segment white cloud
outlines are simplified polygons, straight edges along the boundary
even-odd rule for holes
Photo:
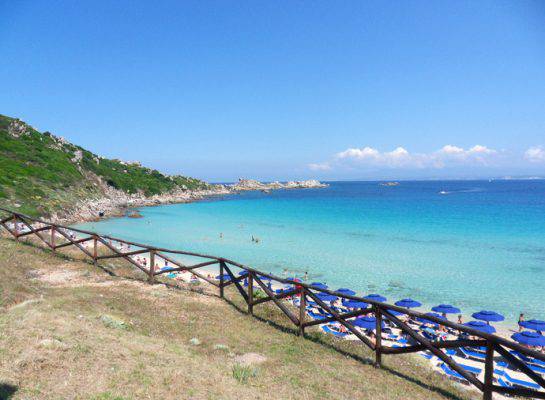
[[[349,148],[334,155],[333,159],[329,162],[313,164],[309,164],[309,168],[313,170],[330,170],[335,167],[348,165],[353,166],[369,166],[395,168],[442,168],[453,165],[465,165],[480,164],[487,165],[497,151],[482,145],[476,145],[466,150],[463,148],[449,144],[436,151],[429,153],[411,153],[403,147],[398,147],[391,151],[382,152],[374,148],[368,146],[360,148]]]
[[[539,146],[528,148],[524,154],[524,158],[529,161],[534,163],[545,162],[545,150],[543,147]]]
[[[308,164],[308,166],[311,170],[316,171],[325,171],[330,170],[332,169],[330,164],[326,162],[322,163],[314,163]]]
[[[360,149],[356,148],[350,148],[342,152],[336,154],[336,158],[340,158],[341,159],[345,158],[368,159],[376,159],[381,155],[376,149],[369,147],[365,147]]]
[[[484,154],[488,155],[497,153],[495,150],[487,148],[486,146],[479,145],[475,145],[466,152],[469,154]]]
[[[444,147],[440,149],[437,153],[451,155],[456,155],[465,154],[464,149],[456,146],[450,145],[445,145]]]

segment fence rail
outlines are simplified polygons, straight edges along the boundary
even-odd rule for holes
[[[545,399],[545,368],[536,367],[531,361],[545,365],[545,354],[499,336],[485,333],[467,326],[401,307],[364,298],[319,288],[291,279],[282,278],[255,269],[225,258],[191,252],[161,248],[44,221],[0,207],[0,212],[8,215],[0,220],[0,226],[17,240],[34,235],[52,251],[74,246],[97,264],[100,260],[122,258],[146,274],[150,283],[154,282],[156,277],[165,273],[186,272],[218,288],[220,297],[224,298],[224,288],[233,285],[247,305],[247,312],[252,315],[255,306],[272,301],[292,323],[300,335],[304,335],[305,328],[336,321],[375,353],[375,367],[381,367],[382,355],[394,355],[428,351],[442,361],[446,366],[483,393],[483,399],[490,400],[493,392],[516,396]],[[424,319],[465,335],[457,340],[429,340],[398,316],[403,315],[405,319]],[[449,349],[458,349],[484,347],[484,380],[479,380],[477,375],[442,350]],[[385,346],[382,342],[382,321],[387,321],[413,340],[413,344],[402,347]],[[342,313],[320,298],[319,293],[325,293],[346,300],[353,300],[367,304],[371,307]],[[532,381],[506,383],[502,376],[496,374],[496,367],[501,359]],[[354,325],[352,318],[374,313],[376,320],[374,341]],[[314,302],[331,316],[318,320],[309,320],[306,307],[309,300]],[[181,255],[199,258],[204,261],[191,265],[186,265],[173,257]],[[217,265],[220,279],[213,279],[198,269]],[[263,280],[269,280],[289,287],[277,294]],[[159,258],[169,262],[172,268],[156,270],[154,261]],[[149,267],[131,257],[149,253]],[[299,298],[298,311],[283,300],[295,296]],[[113,242],[137,249],[129,251],[123,251],[114,246]],[[100,244],[110,251],[110,255],[97,255]],[[256,299],[255,294],[256,286],[265,294]],[[234,267],[241,270],[237,277],[233,271]],[[91,250],[83,245],[92,241]],[[247,278],[247,286],[240,283]],[[60,237],[64,243],[56,242]],[[82,236],[77,238],[74,232]]]

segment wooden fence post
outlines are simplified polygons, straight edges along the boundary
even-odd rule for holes
[[[150,250],[150,261],[149,270],[148,281],[149,283],[153,283],[155,280],[154,274],[155,272],[155,252],[154,250]]]
[[[56,248],[55,250],[56,242],[56,238],[55,227],[52,226],[51,228],[50,235],[50,242],[53,254],[54,253],[56,253]]]
[[[493,385],[494,353],[494,348],[493,343],[489,340],[487,340],[486,348],[485,369],[484,381],[483,394],[483,400],[492,400]]]
[[[382,346],[381,342],[382,328],[382,315],[381,310],[379,306],[374,306],[375,310],[376,325],[375,334],[376,339],[375,346],[375,362],[374,366],[377,368],[381,368],[382,360]]]
[[[97,265],[98,248],[97,250],[98,243],[97,245],[98,240],[96,235],[94,235],[93,238],[93,262],[96,267]]]
[[[18,240],[19,242],[19,232],[17,218],[14,214],[13,218],[14,230],[14,234],[17,242]]]
[[[220,277],[219,288],[219,294],[221,298],[224,298],[224,285],[223,287],[224,281],[224,262],[222,259],[220,262],[220,269],[219,273]]]
[[[299,328],[298,333],[300,336],[304,336],[304,325],[306,313],[306,292],[305,288],[301,285],[300,293],[300,297],[299,316]]]
[[[253,272],[248,272],[248,313],[253,316]]]

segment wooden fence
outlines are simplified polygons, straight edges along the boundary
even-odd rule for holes
[[[315,287],[302,282],[278,277],[249,267],[225,258],[183,251],[160,248],[56,224],[37,219],[0,207],[1,214],[0,225],[18,241],[33,234],[53,252],[73,245],[96,263],[103,259],[122,258],[146,274],[151,284],[160,274],[186,271],[218,288],[220,298],[224,296],[224,289],[233,284],[247,305],[247,312],[253,315],[254,306],[272,301],[286,316],[296,328],[301,336],[306,327],[337,321],[375,353],[375,367],[381,367],[382,356],[428,351],[442,361],[445,365],[483,393],[483,399],[490,400],[494,392],[509,395],[545,399],[545,378],[524,360],[531,359],[545,361],[545,354],[534,350],[507,339],[462,325],[397,306]],[[483,382],[444,352],[443,349],[457,349],[464,347],[486,347]],[[465,334],[467,338],[454,340],[434,341],[428,339],[397,316],[392,311],[405,315],[411,319],[423,319]],[[536,389],[518,385],[498,385],[494,367],[499,358],[535,382]],[[390,347],[382,344],[382,323],[386,319],[416,343],[405,347]],[[326,293],[344,299],[367,303],[370,307],[342,313],[320,299],[319,293]],[[373,313],[376,318],[376,339],[372,340],[364,334],[352,323],[351,318]],[[331,316],[321,320],[312,320],[307,317],[306,305],[309,298]],[[174,258],[178,255],[191,256],[204,260],[194,265],[186,265]],[[216,265],[219,271],[219,279],[213,279],[197,269]],[[263,280],[270,280],[290,287],[280,293],[275,293]],[[297,295],[300,299],[298,312],[282,300]],[[149,267],[142,265],[131,257],[140,254],[149,254]],[[155,265],[156,257],[168,261],[173,267],[157,270]],[[108,255],[98,255],[99,244],[112,252]],[[255,284],[264,292],[265,297],[255,298]],[[132,251],[121,251],[113,243],[123,244]],[[82,244],[92,242],[91,250]],[[249,280],[247,287],[240,283],[245,279]],[[64,239],[63,243],[57,243],[56,237]],[[242,270],[246,272],[235,275],[234,271]]]

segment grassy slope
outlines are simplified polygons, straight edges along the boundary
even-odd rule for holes
[[[98,157],[93,153],[73,144],[59,142],[57,138],[48,133],[41,133],[27,125],[28,134],[16,139],[8,134],[8,127],[15,119],[0,114],[0,202],[9,205],[15,203],[22,204],[21,211],[33,215],[44,214],[62,207],[77,199],[100,196],[100,189],[92,179],[87,178],[93,174],[99,176],[109,185],[129,193],[141,192],[147,195],[160,194],[184,186],[189,189],[205,188],[205,183],[196,179],[179,176],[168,177],[157,171],[135,165],[124,165],[118,160],[112,160]],[[82,160],[78,163],[72,162],[76,151],[82,151]]]
[[[255,399],[275,398],[292,399],[410,399],[469,398],[469,393],[461,393],[450,382],[430,371],[422,359],[409,356],[386,358],[384,369],[378,370],[369,365],[371,354],[359,345],[337,341],[311,330],[307,341],[284,329],[286,320],[271,306],[256,306],[256,313],[269,323],[251,317],[237,310],[236,305],[241,305],[231,291],[235,307],[212,296],[109,276],[90,264],[53,256],[46,251],[0,238],[0,395],[11,393],[13,399],[39,398],[50,399],[70,398],[81,399]],[[235,365],[234,356],[255,351],[267,357],[265,364],[241,372]],[[105,315],[126,323],[126,327],[116,327],[100,318]],[[196,346],[189,343],[192,338],[198,338],[202,343]],[[115,272],[122,274],[128,270],[118,265]],[[242,372],[250,372],[247,381],[241,377]],[[216,349],[217,344],[224,345],[227,349]]]

